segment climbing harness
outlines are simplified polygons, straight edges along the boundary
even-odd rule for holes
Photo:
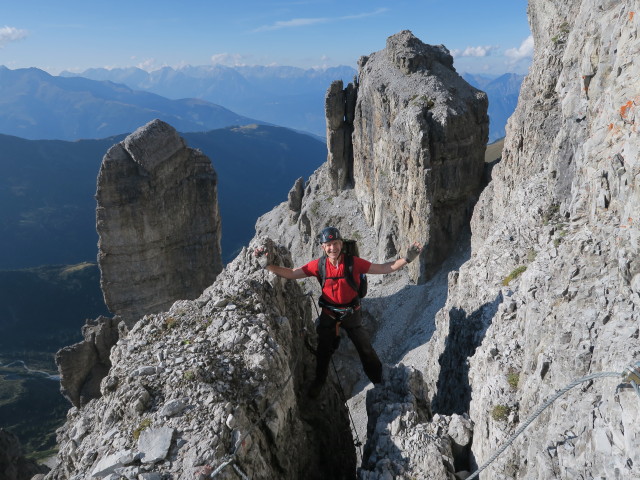
[[[337,314],[341,317],[353,314],[357,310],[359,309],[359,302],[352,303],[348,305],[342,306],[335,305],[328,302],[321,297],[318,302],[318,305],[323,308],[325,308]]]
[[[575,380],[554,394],[535,411],[509,438],[498,451],[497,451],[479,468],[466,479],[471,480],[475,478],[499,456],[544,410],[562,395],[579,384],[599,378],[612,377],[618,377],[622,376],[624,383],[630,383],[640,398],[640,362],[636,362],[635,366],[627,366],[623,372],[605,372],[595,373]]]

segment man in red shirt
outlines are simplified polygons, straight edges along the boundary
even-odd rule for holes
[[[336,227],[326,227],[317,237],[325,255],[295,269],[270,264],[270,260],[263,249],[256,249],[255,254],[267,270],[281,277],[289,279],[300,279],[312,276],[321,278],[319,262],[325,261],[325,281],[319,303],[323,310],[317,322],[318,341],[316,367],[316,377],[309,390],[309,396],[313,398],[318,396],[326,380],[331,357],[337,347],[336,339],[339,338],[339,327],[344,328],[357,350],[365,372],[373,384],[382,382],[382,365],[363,326],[360,309],[360,299],[356,287],[360,284],[361,274],[385,274],[397,271],[415,259],[423,247],[416,241],[409,248],[405,257],[382,264],[375,264],[358,257],[353,256],[353,282],[347,281],[348,270],[342,250],[344,241]]]

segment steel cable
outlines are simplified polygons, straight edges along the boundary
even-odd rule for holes
[[[550,405],[558,398],[571,389],[580,384],[597,378],[610,377],[619,377],[624,374],[618,372],[599,372],[575,380],[560,390],[559,390],[540,406],[509,438],[498,451],[497,451],[479,468],[468,477],[467,480],[471,480],[475,478],[501,454],[507,449],[513,442],[527,427],[531,423]]]

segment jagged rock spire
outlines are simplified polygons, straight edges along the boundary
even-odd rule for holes
[[[166,310],[175,300],[195,298],[213,281],[222,268],[220,243],[221,227],[217,197],[217,177],[209,159],[200,151],[189,148],[173,127],[159,120],[154,120],[136,131],[108,151],[102,162],[97,185],[97,228],[99,236],[99,264],[101,272],[101,284],[107,307],[130,325],[145,314]]]

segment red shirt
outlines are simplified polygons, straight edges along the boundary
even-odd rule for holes
[[[341,255],[338,267],[334,267],[326,256],[320,258],[326,258],[326,279],[324,287],[322,291],[322,295],[327,301],[338,305],[351,303],[356,298],[357,293],[344,278],[333,279],[329,277],[344,277],[344,272],[345,266],[344,259],[344,255]],[[367,274],[372,262],[353,256],[353,275],[356,286],[360,284],[360,274]],[[308,276],[319,276],[318,263],[320,259],[315,259],[300,268]]]

